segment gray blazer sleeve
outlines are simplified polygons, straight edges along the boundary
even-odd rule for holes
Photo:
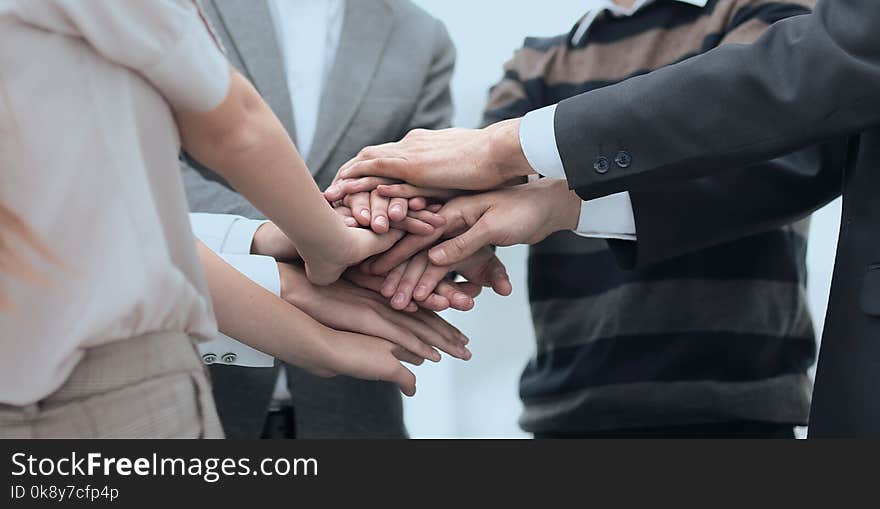
[[[453,113],[453,104],[450,83],[453,75],[456,57],[456,51],[453,43],[445,27],[442,22],[436,20],[434,32],[434,53],[424,85],[412,116],[409,121],[407,131],[418,128],[429,129],[440,129],[450,127]]]
[[[229,188],[226,184],[221,182],[219,177],[208,176],[210,171],[201,166],[196,162],[184,156],[180,162],[185,191],[189,206],[191,212],[232,214],[254,219],[265,219],[264,215],[259,212],[246,198]]]
[[[820,0],[814,13],[777,22],[754,45],[727,45],[670,67],[616,85],[578,96],[559,103],[555,120],[556,139],[571,188],[587,199],[625,190],[636,190],[672,178],[695,178],[757,163],[827,139],[853,134],[880,123],[880,92],[880,3],[876,0]],[[592,168],[600,155],[612,159],[621,149],[629,152],[633,159],[628,168],[614,167],[602,175]]]

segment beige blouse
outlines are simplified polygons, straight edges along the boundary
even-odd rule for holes
[[[60,388],[87,348],[156,331],[180,331],[206,341],[217,333],[207,288],[197,258],[177,161],[180,142],[169,104],[185,109],[210,110],[222,103],[229,86],[229,67],[192,0],[0,0],[0,201],[20,215],[66,264],[63,268],[39,261],[39,267],[51,278],[47,286],[1,280],[17,309],[0,313],[0,403],[22,405],[36,402]]]

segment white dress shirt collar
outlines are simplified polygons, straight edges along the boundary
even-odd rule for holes
[[[598,4],[588,11],[583,17],[579,23],[572,38],[572,43],[575,47],[581,43],[596,19],[603,12],[608,11],[613,15],[621,17],[631,16],[658,0],[636,0],[634,4],[629,8],[618,5],[611,0],[599,0]],[[693,5],[701,8],[706,6],[709,0],[671,0]]]
[[[293,111],[297,149],[306,159],[312,146],[320,114],[320,104],[325,83],[334,63],[341,36],[346,0],[269,0],[269,6],[282,56]]]

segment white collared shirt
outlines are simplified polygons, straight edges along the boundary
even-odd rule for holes
[[[622,192],[600,198],[582,202],[580,217],[575,233],[586,237],[631,240],[636,240],[636,230],[633,209],[629,192]],[[556,142],[554,122],[557,104],[530,112],[523,118],[520,129],[520,139],[523,151],[528,161],[534,170],[545,177],[551,178],[566,179],[566,175]],[[623,7],[610,0],[603,0],[583,17],[572,37],[572,45],[578,45],[583,41],[595,21],[600,14],[607,11],[618,17],[631,16],[657,0],[637,0],[630,9]],[[675,0],[699,7],[705,7],[708,0]]]
[[[323,88],[334,62],[341,35],[345,6],[345,0],[269,0],[269,6],[283,60],[296,128],[296,145],[304,159],[309,154],[316,131]]]

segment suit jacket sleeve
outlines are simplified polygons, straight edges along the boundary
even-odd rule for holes
[[[785,225],[803,218],[839,195],[842,187],[846,153],[846,138],[810,147],[781,157],[709,177],[672,182],[658,190],[638,188],[630,192],[638,238],[637,242],[608,240],[610,246],[623,268],[638,268]],[[752,17],[743,17],[722,39],[720,45],[735,43],[752,43],[766,31],[768,25],[786,18],[808,12],[809,2],[805,2],[803,9],[777,9],[775,4],[749,0],[744,4],[758,6],[751,10]]]
[[[445,27],[440,21],[436,21],[434,37],[434,52],[425,83],[415,109],[407,127],[407,131],[420,128],[427,129],[440,129],[450,127],[453,113],[453,105],[450,85],[454,69],[456,57],[456,51],[453,43]]]
[[[726,45],[689,60],[613,86],[584,94],[560,103],[554,120],[557,142],[570,185],[586,199],[622,191],[649,191],[652,185],[675,178],[698,178],[767,160],[819,142],[856,133],[880,122],[880,29],[880,3],[875,0],[820,0],[814,13],[777,22],[753,45]],[[633,158],[629,168],[614,168],[603,175],[594,171],[593,162],[597,156],[612,157],[617,150],[628,150]]]

